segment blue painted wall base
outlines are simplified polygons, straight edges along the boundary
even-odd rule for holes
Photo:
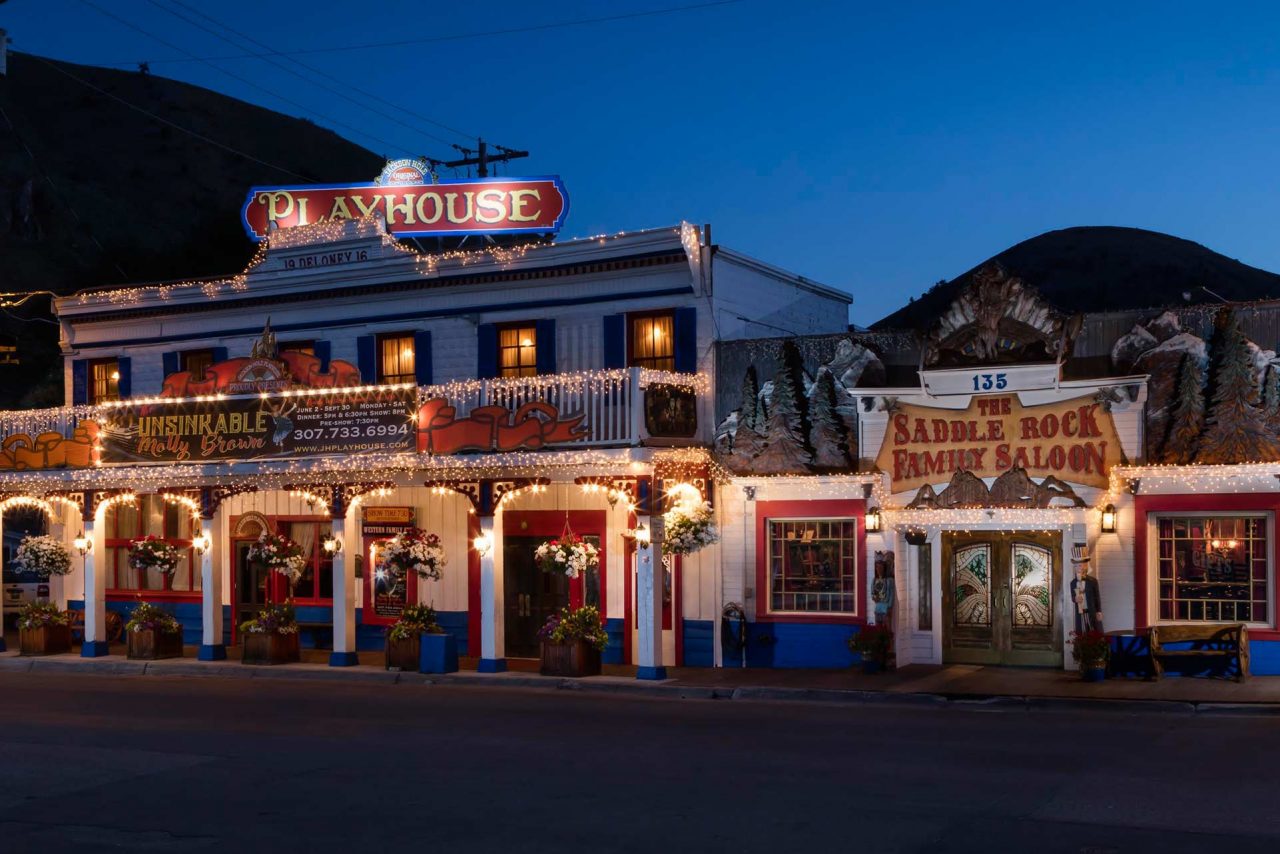
[[[601,656],[602,663],[609,664],[624,664],[623,656],[624,644],[623,646],[625,624],[623,618],[608,618],[605,622],[605,630],[608,637],[607,645]]]
[[[667,679],[667,672],[665,667],[639,666],[636,677],[639,680],[651,680],[658,681]]]
[[[329,662],[329,666],[334,667],[342,667],[355,666],[359,664],[358,655],[356,652],[339,652],[335,651],[330,653]]]
[[[109,644],[105,641],[86,641],[82,646],[81,653],[81,657],[90,658],[107,656],[109,653]]]
[[[1112,637],[1110,669],[1113,675],[1145,678],[1153,675],[1150,660],[1150,650],[1147,638],[1139,634]],[[1212,658],[1208,663],[1192,660],[1174,658],[1163,661],[1166,676],[1208,676],[1226,678],[1234,677],[1238,663],[1233,659],[1229,664]],[[1250,676],[1269,676],[1280,675],[1280,641],[1251,639],[1249,644],[1250,656]],[[1170,649],[1189,648],[1190,643],[1170,644]]]
[[[685,619],[683,623],[684,640],[683,645],[683,665],[693,667],[712,667],[714,663],[714,650],[713,646],[714,632],[714,622],[710,620],[693,620]]]
[[[489,659],[481,658],[478,662],[477,671],[481,673],[498,673],[507,671],[506,659]]]
[[[200,661],[216,661],[225,660],[227,656],[226,646],[222,644],[201,644],[197,657]]]

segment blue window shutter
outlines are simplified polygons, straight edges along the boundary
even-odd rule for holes
[[[125,399],[132,396],[131,383],[131,357],[119,357],[117,360],[117,368],[120,376],[117,385],[118,392],[121,399]]]
[[[675,371],[682,373],[697,373],[696,307],[685,307],[675,309],[673,313],[674,363]]]
[[[477,345],[478,349],[477,362],[477,378],[482,379],[493,378],[497,376],[497,327],[493,324],[479,324],[477,328]]]
[[[330,370],[331,354],[331,342],[327,341],[314,341],[314,354],[320,361],[319,372],[326,373]]]
[[[357,360],[362,382],[366,384],[372,384],[377,382],[376,346],[376,335],[367,335],[357,338]]]
[[[162,369],[163,377],[167,377],[177,372],[181,369],[180,352],[176,351],[171,351],[162,353]]]
[[[554,319],[538,319],[535,324],[536,332],[536,372],[540,375],[548,375],[556,373],[557,361],[556,327]]]
[[[604,343],[604,365],[606,369],[622,368],[626,367],[626,316],[621,314],[604,316],[603,321]]]
[[[72,361],[72,405],[83,405],[88,403],[88,360],[81,359]]]
[[[431,385],[433,381],[433,372],[431,338],[431,332],[424,330],[414,331],[414,353],[415,379],[418,385]]]
[[[228,349],[225,347],[211,347],[213,363],[217,364],[228,360]]]

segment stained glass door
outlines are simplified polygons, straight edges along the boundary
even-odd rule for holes
[[[943,545],[943,632],[944,658],[948,661],[991,664],[1060,665],[1062,661],[1060,590],[1061,580],[1061,535],[1044,535],[1019,532],[994,532],[982,535],[946,535]]]

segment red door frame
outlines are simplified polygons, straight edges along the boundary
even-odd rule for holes
[[[1134,560],[1134,628],[1141,633],[1151,626],[1150,597],[1155,580],[1150,566],[1148,543],[1148,518],[1150,514],[1173,513],[1272,512],[1275,518],[1276,542],[1272,543],[1273,589],[1269,592],[1272,598],[1272,621],[1278,628],[1274,630],[1249,629],[1249,638],[1260,640],[1280,640],[1280,599],[1274,588],[1280,585],[1275,579],[1280,577],[1280,498],[1273,494],[1179,494],[1175,495],[1137,495],[1135,501]],[[1116,535],[1103,533],[1104,537]]]
[[[606,621],[608,603],[607,538],[608,530],[606,510],[581,511],[545,510],[503,511],[502,536],[525,536],[555,538],[563,533],[567,521],[569,526],[577,536],[594,535],[599,537],[601,619]],[[473,549],[469,549],[468,576],[468,631],[469,653],[474,657],[480,657],[481,633],[480,559]],[[570,603],[572,607],[581,607],[583,600],[583,578],[570,579]],[[478,517],[472,515],[468,534],[473,538],[480,533],[480,522]],[[495,542],[494,550],[502,544]]]
[[[238,643],[239,620],[238,607],[238,575],[235,563],[235,543],[252,541],[257,538],[231,535],[227,538],[231,548],[228,556],[229,568],[229,596],[232,619],[232,645]],[[279,523],[302,522],[313,522],[319,524],[331,524],[330,517],[289,515],[283,516],[269,516],[265,514],[257,514],[267,519],[275,533],[280,533]],[[278,601],[284,589],[284,579],[277,573],[273,573],[267,577],[272,601]],[[319,607],[332,607],[333,599],[312,598],[307,600],[296,600],[294,604]],[[241,515],[230,517],[229,524],[229,531],[234,531]]]

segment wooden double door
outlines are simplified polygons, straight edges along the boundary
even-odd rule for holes
[[[538,568],[534,556],[536,548],[546,541],[546,537],[511,536],[503,539],[505,655],[515,658],[537,658],[540,654],[540,644],[537,634],[549,617],[570,603],[570,579],[561,574],[544,572]]]
[[[993,532],[979,534],[948,533],[943,536],[942,550],[943,604],[943,655],[946,662],[1021,665],[1062,666],[1061,582],[1062,574],[1062,534],[1019,532]]]

